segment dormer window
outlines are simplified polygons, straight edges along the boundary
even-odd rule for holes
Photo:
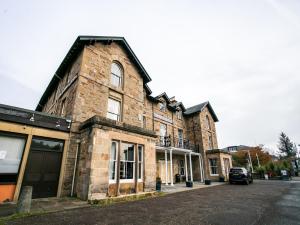
[[[165,112],[166,110],[166,102],[161,102],[160,101],[159,106],[160,111]]]
[[[121,88],[122,86],[123,74],[123,70],[120,64],[116,62],[113,62],[111,66],[111,85],[116,86],[114,87]]]
[[[177,117],[177,119],[182,120],[182,111],[180,109],[176,111]]]

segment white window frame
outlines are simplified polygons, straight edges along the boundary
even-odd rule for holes
[[[218,159],[216,158],[211,158],[207,159],[209,160],[209,166],[210,176],[219,176],[218,169]],[[211,161],[211,160],[215,160],[216,161],[216,165],[214,166],[212,166]],[[218,172],[216,174],[212,173],[212,167],[216,168],[216,172]]]
[[[118,156],[119,146],[119,142],[115,141],[111,141],[113,142],[111,143],[116,143],[116,148],[115,157],[117,157],[113,160],[112,161],[111,154],[111,150],[110,148],[110,153],[109,168],[109,183],[116,183],[117,177],[117,172]],[[115,162],[115,169],[114,167],[115,173],[115,177],[114,179],[110,179],[110,171],[111,167],[110,169],[111,162]],[[112,145],[114,144],[111,144],[111,149],[112,147]]]
[[[137,166],[138,164],[137,173],[138,182],[142,182],[144,177],[143,174],[144,176],[144,171],[143,173],[144,167],[144,146],[142,145],[138,145],[137,151],[139,151],[139,147],[141,147],[142,152],[141,157],[141,159],[139,159],[139,152],[137,152],[138,156],[137,159],[138,161]],[[141,163],[141,178],[139,178],[139,169]]]
[[[117,121],[121,121],[121,110],[122,112],[121,105],[121,101],[111,97],[109,97],[108,100],[107,111],[107,115],[105,116],[109,119]],[[114,101],[119,103],[119,111],[118,113],[120,114],[113,113],[115,112],[110,112],[109,109],[109,103],[110,101]],[[109,115],[115,115],[117,116],[117,120],[110,118]]]
[[[159,110],[162,112],[166,112],[166,102],[160,102],[159,105]]]
[[[184,140],[183,133],[183,129],[178,129],[178,147],[183,148],[184,148]],[[182,136],[180,138],[180,132]]]
[[[111,64],[111,68],[110,83],[111,85],[118,88],[122,88],[123,82],[124,71],[123,68],[119,62],[114,62]],[[115,65],[119,68],[120,72],[120,75],[113,73],[113,70],[112,72],[113,65]],[[119,80],[118,84],[119,83],[118,85],[117,85],[113,83],[113,79],[112,78],[113,76],[118,78]]]
[[[121,143],[121,152],[122,150],[122,145],[124,144],[128,144],[133,145],[134,148],[133,153],[134,153],[133,157],[133,161],[125,160],[121,160],[121,156],[120,159],[120,172],[119,170],[120,183],[133,183],[135,179],[135,165],[136,163],[135,158],[136,150],[135,152],[136,148],[135,150],[136,146],[135,148],[136,145],[134,143],[122,142]],[[131,179],[122,179],[121,176],[121,162],[133,162],[133,178]]]
[[[182,112],[183,111],[179,110],[175,112],[177,112],[177,119],[182,120]]]

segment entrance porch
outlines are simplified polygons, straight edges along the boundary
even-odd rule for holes
[[[204,177],[203,160],[201,154],[187,149],[172,147],[166,147],[156,146],[157,171],[157,176],[162,180],[162,184],[167,185],[174,186],[175,183],[181,183],[181,181],[184,186],[186,181],[190,181],[192,182],[196,181],[199,183],[204,181]]]

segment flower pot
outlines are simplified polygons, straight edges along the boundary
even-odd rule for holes
[[[186,187],[193,187],[193,182],[191,181],[186,181]]]
[[[205,179],[205,185],[210,185],[211,184],[211,180],[209,179]]]
[[[162,184],[161,179],[157,179],[156,182],[156,191],[161,191],[161,182]]]

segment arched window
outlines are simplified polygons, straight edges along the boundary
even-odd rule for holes
[[[122,85],[123,74],[123,70],[120,64],[119,63],[113,62],[111,66],[111,84],[116,87],[121,87]]]
[[[206,126],[208,130],[211,130],[210,120],[208,115],[206,115]]]

